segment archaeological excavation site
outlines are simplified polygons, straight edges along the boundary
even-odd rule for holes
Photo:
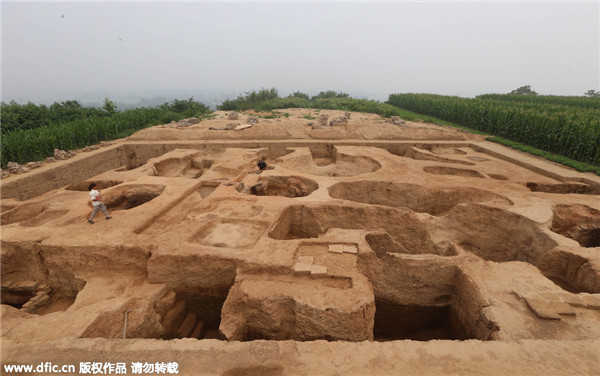
[[[420,122],[389,121],[376,115],[328,110],[288,109],[289,117],[266,119],[257,114],[217,111],[212,118],[155,126],[91,151],[76,151],[73,157],[1,179],[1,340],[2,362],[17,364],[101,362],[178,362],[180,375],[596,375],[600,373],[600,176],[574,170],[497,144],[463,130]],[[111,219],[98,212],[92,224],[87,221],[92,211],[88,185],[96,183]],[[257,161],[265,161],[268,167],[258,174]]]

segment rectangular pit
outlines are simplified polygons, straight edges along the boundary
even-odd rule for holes
[[[458,340],[473,339],[474,337],[468,336],[465,330],[460,325],[454,316],[452,307],[449,305],[435,306],[401,305],[384,300],[376,300],[376,308],[374,330],[374,341],[409,340],[425,341],[434,340]]]

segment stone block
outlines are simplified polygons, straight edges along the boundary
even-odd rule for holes
[[[330,244],[328,248],[328,251],[334,253],[342,254],[344,251],[343,244]]]
[[[346,244],[348,245],[344,245],[343,252],[346,253],[353,254],[357,254],[358,252],[358,248],[356,244]]]
[[[311,267],[310,271],[311,275],[326,275],[327,273],[327,267],[319,265],[314,265],[314,263]]]
[[[311,273],[311,270],[312,264],[300,263],[296,263],[294,267],[294,272],[297,273],[307,273],[305,274]]]
[[[528,306],[534,314],[540,318],[544,319],[559,320],[561,319],[560,315],[555,311],[551,304],[545,301],[540,299],[530,298],[526,298],[525,300]]]

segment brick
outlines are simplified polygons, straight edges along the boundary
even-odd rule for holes
[[[349,245],[344,245],[343,252],[346,253],[352,254],[356,254],[358,253],[358,249],[356,244],[347,244]]]
[[[526,298],[525,300],[528,306],[534,314],[540,318],[544,319],[559,320],[561,319],[559,314],[555,311],[551,304],[545,301],[540,299],[530,298]]]
[[[341,244],[330,244],[328,248],[329,252],[341,254],[343,253],[343,245]]]
[[[294,267],[294,272],[297,273],[311,273],[312,264],[298,263],[296,263]]]
[[[326,275],[327,273],[327,267],[319,265],[311,265],[311,269],[310,271],[311,275]]]

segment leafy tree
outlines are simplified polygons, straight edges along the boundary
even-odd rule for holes
[[[588,90],[585,94],[585,96],[590,97],[600,97],[600,92],[593,90]]]
[[[194,100],[192,96],[186,100],[182,100],[176,99],[171,102],[167,102],[162,106],[169,110],[177,113],[181,113],[188,116],[196,116],[204,114],[210,111],[208,107],[202,103]]]
[[[300,98],[308,100],[311,98],[306,94],[298,91],[295,92],[289,95],[290,98]]]
[[[334,91],[330,90],[325,92],[321,92],[311,98],[313,100],[323,98],[345,98],[349,97],[349,94],[341,92],[337,93]]]
[[[103,106],[100,108],[105,111],[109,114],[113,114],[116,112],[117,108],[113,101],[112,101],[105,97]]]
[[[532,90],[530,85],[526,85],[521,87],[520,87],[510,92],[510,94],[521,95],[538,95],[538,93]]]
[[[228,99],[222,102],[221,105],[217,106],[218,109],[227,111],[232,110],[260,109],[264,109],[264,105],[266,102],[279,99],[278,92],[276,88],[266,89],[263,88],[257,92],[256,91],[246,92],[244,96],[240,95],[237,99],[233,100]]]

